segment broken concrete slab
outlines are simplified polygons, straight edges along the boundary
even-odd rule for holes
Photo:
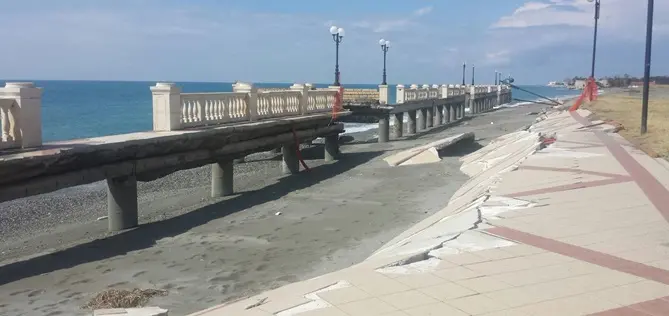
[[[432,147],[414,156],[408,160],[400,164],[401,166],[432,163],[441,161],[440,155],[436,148]]]
[[[428,150],[434,149],[430,155],[434,155],[435,150],[437,153],[437,157],[439,157],[438,152],[439,151],[465,140],[474,140],[475,134],[472,132],[459,134],[449,137],[417,147],[406,150],[390,156],[383,159],[391,166],[396,166],[401,165],[414,157],[419,155]],[[423,158],[430,160],[428,155]]]
[[[125,308],[103,309],[95,310],[93,313],[94,316],[168,316],[168,310],[157,307],[143,307],[141,308]]]

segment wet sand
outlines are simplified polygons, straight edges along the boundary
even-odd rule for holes
[[[376,144],[373,130],[355,135],[355,142],[342,146],[343,156],[336,163],[323,163],[321,146],[306,148],[303,154],[312,170],[291,176],[281,176],[279,156],[261,155],[235,166],[235,189],[238,195],[216,200],[209,198],[209,168],[201,168],[179,172],[140,186],[140,228],[117,234],[106,233],[106,220],[95,220],[105,214],[105,188],[100,184],[0,204],[0,231],[3,235],[0,262],[0,315],[85,315],[91,312],[80,308],[96,293],[111,288],[160,288],[169,290],[168,296],[153,298],[150,303],[170,310],[170,315],[184,315],[220,303],[347,267],[362,260],[404,230],[445,206],[451,196],[468,178],[459,171],[458,157],[475,150],[478,146],[454,149],[435,164],[391,168],[381,159],[395,152],[459,133],[473,131],[480,145],[532,122],[536,116],[527,113],[538,111],[545,106],[530,105],[483,114],[452,127],[435,129],[424,135],[384,144]]]

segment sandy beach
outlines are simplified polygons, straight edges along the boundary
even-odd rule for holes
[[[361,261],[403,231],[442,208],[453,194],[468,178],[460,172],[458,158],[497,137],[526,126],[545,105],[528,105],[482,114],[451,127],[434,129],[421,136],[383,144],[376,143],[374,130],[353,134],[354,141],[343,145],[341,160],[334,163],[323,163],[322,147],[316,145],[305,148],[303,154],[311,170],[292,176],[282,176],[279,156],[265,153],[249,157],[246,162],[235,165],[235,196],[219,199],[209,199],[209,167],[187,170],[139,186],[140,228],[115,234],[106,232],[106,194],[104,182],[0,204],[0,315],[86,315],[91,313],[81,307],[97,293],[109,289],[155,288],[168,290],[168,296],[153,298],[150,303],[170,310],[170,315],[184,315],[213,305],[340,269]],[[447,152],[440,163],[391,168],[381,159],[395,152],[459,133],[475,132],[478,145]]]

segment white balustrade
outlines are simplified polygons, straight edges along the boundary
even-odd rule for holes
[[[239,82],[233,85],[233,92],[199,93],[184,93],[172,83],[159,83],[151,89],[153,96],[154,131],[167,131],[224,124],[301,115],[313,113],[332,112],[338,91],[332,89],[312,90],[311,86],[296,84],[287,89],[264,89],[260,91],[251,84]]]
[[[250,119],[248,106],[246,97],[246,93],[236,92],[230,93],[181,93],[181,126],[185,128],[199,126],[203,126],[243,121],[247,121]]]
[[[301,114],[300,105],[301,93],[298,91],[270,91],[266,92],[259,92],[257,98],[257,103],[256,107],[257,111],[257,118],[260,119],[288,116],[297,116]]]
[[[305,114],[313,113],[326,112],[332,111],[336,100],[336,95],[339,91],[331,90],[309,90],[307,93],[307,104]]]
[[[0,126],[1,130],[0,149],[26,148],[42,146],[41,105],[41,89],[34,87],[33,83],[27,82],[8,82],[4,88],[0,88]]]

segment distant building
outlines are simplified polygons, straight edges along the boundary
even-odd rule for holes
[[[574,80],[574,84],[573,85],[575,89],[584,89],[586,85],[587,81],[585,80]]]
[[[602,79],[598,80],[598,83],[603,87],[607,88],[611,86],[609,80],[607,79]]]

